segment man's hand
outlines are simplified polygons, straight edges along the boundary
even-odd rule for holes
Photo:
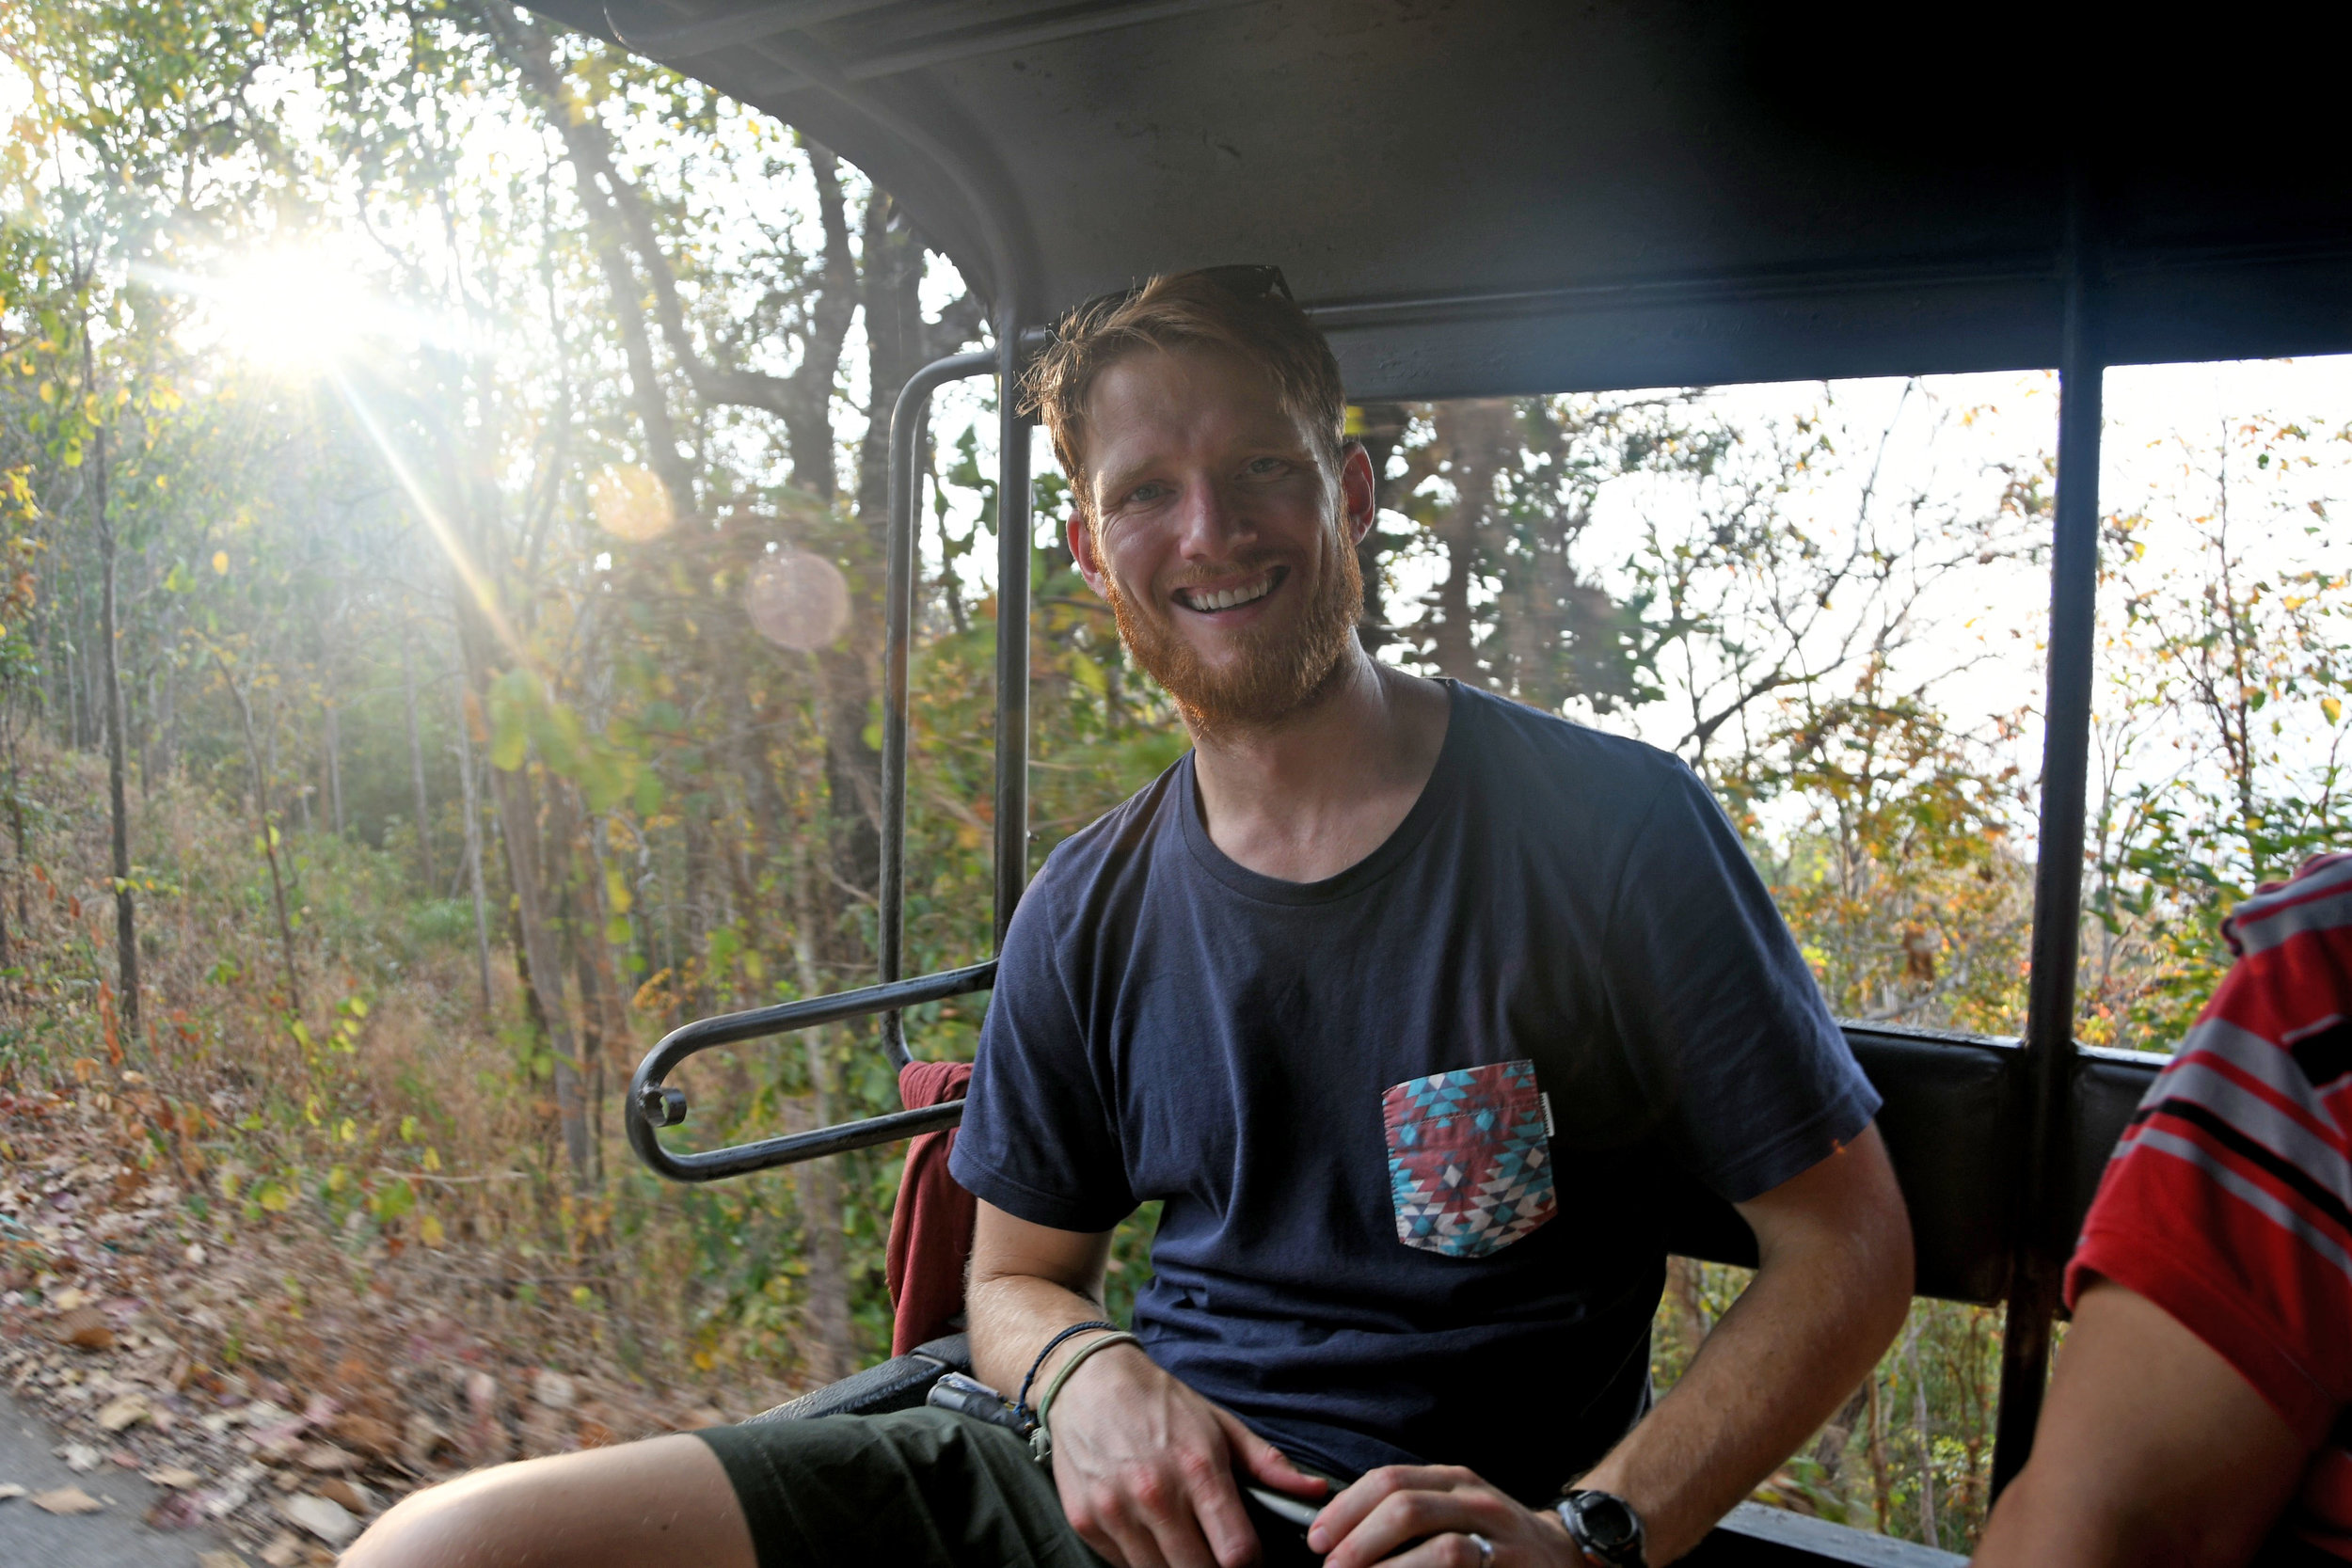
[[[1848,1146],[1780,1185],[1737,1207],[1758,1240],[1759,1270],[1668,1395],[1579,1485],[1621,1497],[1641,1514],[1648,1562],[1669,1564],[1696,1545],[1713,1525],[1814,1432],[1867,1371],[1903,1322],[1913,1283],[1912,1245],[1906,1211],[1880,1134],[1871,1125]]]
[[[1054,1402],[1051,1417],[1054,1473],[1066,1515],[1083,1540],[1117,1568],[1242,1568],[1259,1558],[1259,1544],[1240,1497],[1237,1465],[1265,1486],[1312,1499],[1326,1492],[1326,1482],[1302,1472],[1235,1418],[1157,1368],[1136,1346],[1120,1345],[1091,1356],[1071,1378]]]
[[[1530,1510],[1463,1467],[1393,1465],[1367,1473],[1324,1509],[1308,1534],[1309,1549],[1326,1554],[1325,1568],[1366,1568],[1376,1562],[1395,1568],[1574,1568],[1584,1560],[1557,1515]],[[1470,1534],[1485,1537],[1493,1551],[1489,1565]]]
[[[1259,1544],[1241,1499],[1236,1466],[1268,1487],[1315,1500],[1328,1484],[1303,1473],[1236,1418],[1155,1367],[1136,1345],[1117,1345],[1088,1356],[1056,1395],[1050,1414],[1055,1478],[1069,1520],[1089,1545],[1118,1568],[1241,1568],[1259,1560]],[[1059,1231],[1023,1221],[981,1201],[966,1298],[976,1370],[983,1382],[1011,1394],[1035,1369],[1030,1399],[1037,1400],[1089,1337],[1074,1337],[1036,1364],[1040,1351],[1063,1326],[1103,1316],[1103,1283],[1110,1236]]]

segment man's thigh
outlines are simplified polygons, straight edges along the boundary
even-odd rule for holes
[[[709,1446],[687,1434],[480,1469],[408,1497],[377,1521],[341,1560],[343,1568],[665,1568],[669,1564],[756,1568],[752,1536],[724,1469]]]
[[[925,1407],[871,1417],[840,1417],[810,1421],[759,1421],[698,1433],[722,1460],[752,1536],[759,1568],[886,1562],[920,1568],[1104,1568],[1067,1523],[1052,1477],[1031,1458],[1026,1444],[1004,1429],[940,1409]]]
[[[946,1412],[926,1408],[881,1416],[755,1423],[497,1467],[420,1493],[386,1515],[342,1560],[348,1568],[803,1568],[831,1563],[1102,1568],[1101,1560],[1069,1528],[1051,1480],[1010,1433]]]

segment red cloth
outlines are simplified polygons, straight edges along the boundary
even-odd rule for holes
[[[947,1164],[957,1132],[950,1129],[919,1135],[911,1142],[896,1203],[886,1252],[886,1281],[896,1308],[892,1354],[904,1354],[917,1345],[951,1332],[950,1320],[962,1310],[966,1267],[972,1248],[977,1200],[951,1178]],[[967,1062],[910,1061],[898,1074],[902,1103],[911,1110],[964,1097],[973,1069]]]
[[[2224,927],[2238,960],[2149,1094],[2108,1165],[2065,1281],[2070,1307],[2093,1276],[2105,1276],[2157,1304],[2232,1364],[2313,1451],[2287,1523],[2303,1540],[2338,1558],[2352,1558],[2352,852],[2311,861],[2293,880],[2240,904]]]

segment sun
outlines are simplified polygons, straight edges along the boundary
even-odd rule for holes
[[[252,251],[201,274],[156,264],[134,263],[136,279],[187,299],[199,307],[188,325],[197,341],[265,369],[290,372],[328,372],[364,351],[379,346],[453,341],[459,338],[439,318],[390,303],[369,287],[364,270],[356,261],[321,246]]]
[[[381,310],[343,267],[316,252],[279,251],[250,256],[216,278],[206,292],[225,339],[238,353],[258,363],[286,369],[314,368],[332,362],[381,328]]]

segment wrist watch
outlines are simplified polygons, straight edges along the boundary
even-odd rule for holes
[[[1601,1568],[1646,1568],[1643,1524],[1636,1511],[1626,1500],[1605,1491],[1577,1490],[1566,1493],[1553,1508],[1587,1561]]]

